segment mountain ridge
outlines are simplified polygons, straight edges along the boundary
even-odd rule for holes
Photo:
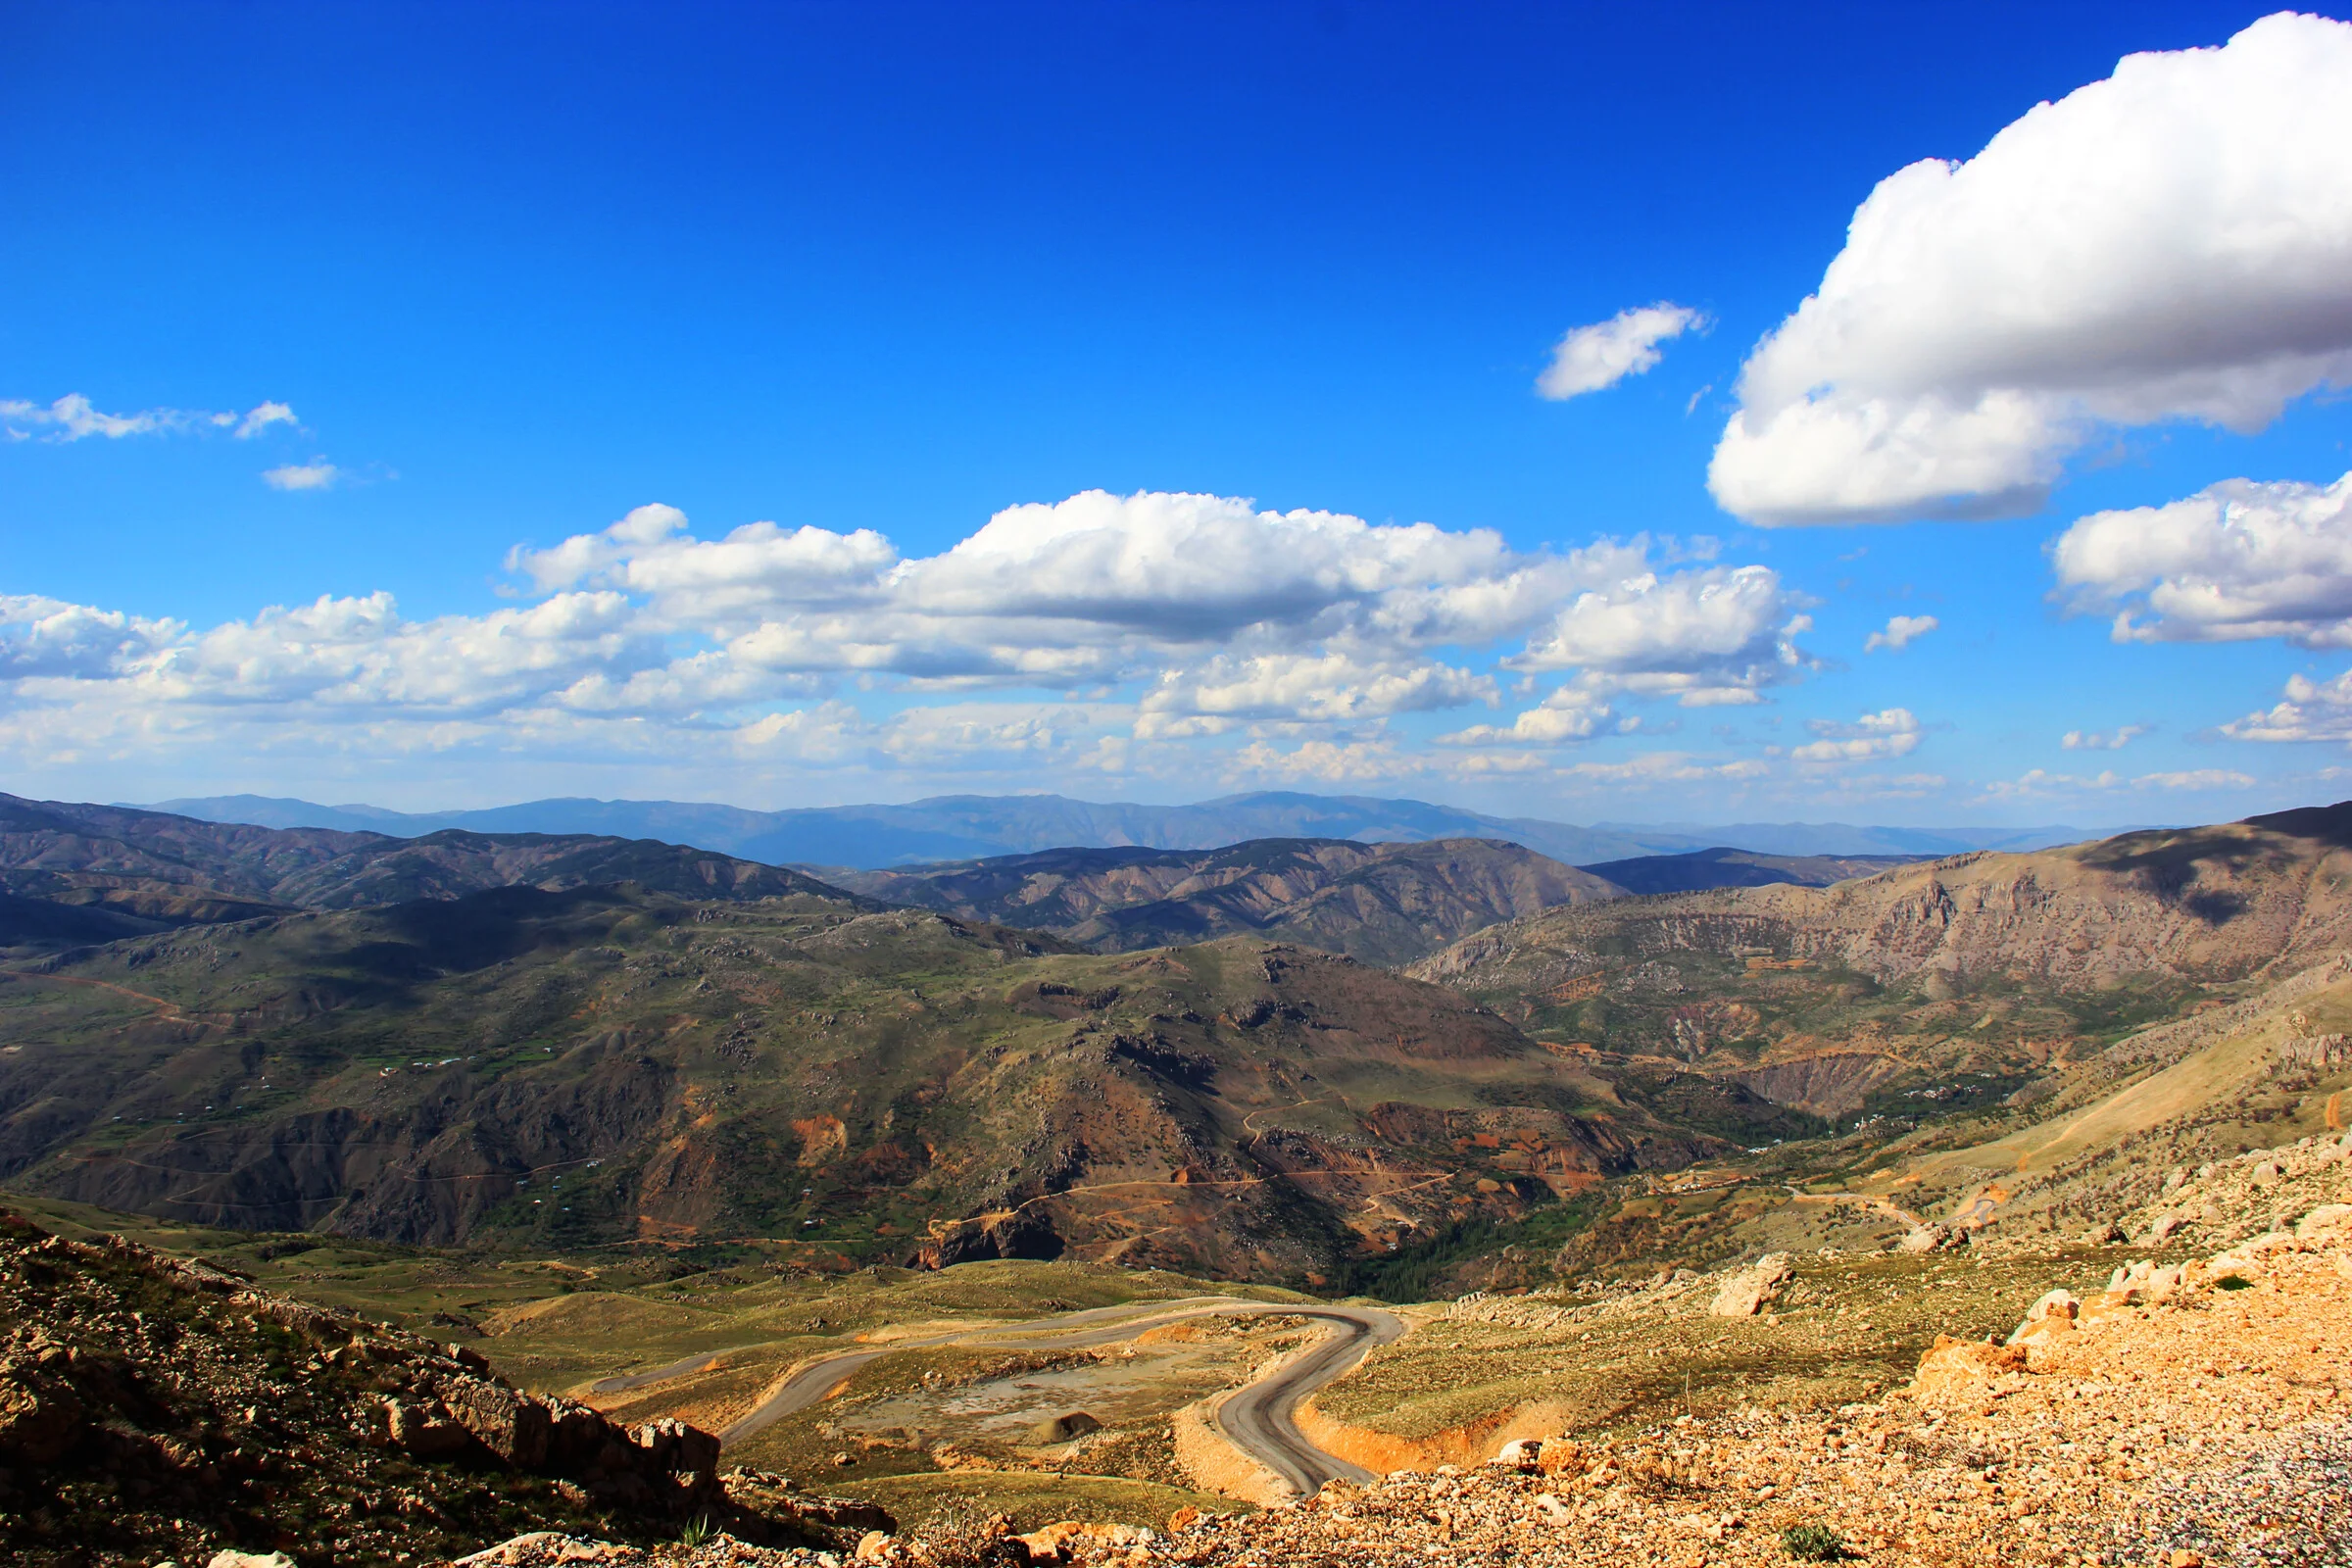
[[[413,834],[436,830],[582,832],[661,839],[772,863],[832,865],[867,869],[1074,848],[1145,847],[1202,851],[1257,838],[1327,838],[1409,842],[1454,837],[1500,838],[1572,865],[1718,847],[1780,855],[1949,854],[1986,848],[2037,848],[2089,836],[2075,827],[1926,829],[1754,823],[1727,829],[1611,823],[1588,827],[1532,817],[1506,817],[1410,800],[1263,791],[1172,807],[1080,801],[1058,796],[939,796],[898,805],[872,804],[764,811],[711,803],[560,798],[479,809],[407,814],[366,805],[329,807],[286,798],[235,796],[177,799],[139,808],[260,825]]]
[[[1288,940],[1382,965],[1408,961],[1486,925],[1558,906],[1624,895],[1617,885],[1510,843],[1467,838],[1367,845],[1348,840],[1271,838],[1194,853],[1138,848],[1065,849],[891,871],[809,868],[831,883],[889,902],[931,907],[963,918],[1047,930],[1101,952],[1128,952],[1242,934]]]

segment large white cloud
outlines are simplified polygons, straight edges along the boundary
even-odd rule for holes
[[[1334,721],[1493,700],[1493,680],[1432,656],[1433,649],[1489,648],[1537,634],[1519,661],[1530,668],[1606,670],[1630,688],[1742,702],[1795,666],[1775,627],[1753,624],[1758,612],[1785,623],[1793,601],[1767,567],[1713,567],[1658,574],[1646,540],[1606,541],[1564,553],[1516,553],[1492,531],[1376,523],[1339,513],[1260,511],[1245,500],[1206,495],[1091,492],[1051,505],[1010,507],[941,555],[906,558],[881,534],[753,523],[715,540],[695,539],[674,508],[643,506],[608,529],[509,558],[542,591],[597,587],[637,597],[662,624],[711,635],[743,665],[779,673],[854,672],[943,687],[1020,683],[1061,687],[1141,678],[1156,683],[1144,705],[1155,733],[1209,733],[1238,718]]]
[[[1659,345],[1692,329],[1703,329],[1708,321],[1702,313],[1665,301],[1651,306],[1628,309],[1607,320],[1571,329],[1554,347],[1552,359],[1536,382],[1539,395],[1556,401],[1605,389],[1632,375],[1645,373],[1663,357]]]
[[[2352,647],[2352,473],[2328,485],[2230,479],[2183,500],[2160,506],[2098,513],[2078,520],[2051,545],[2057,581],[2077,612],[2113,611],[2115,640],[2217,642],[2278,637],[2307,648]]]
[[[2352,384],[2352,24],[2282,13],[2255,23],[2220,48],[2127,56],[2112,76],[2023,115],[1965,164],[1924,160],[1886,177],[1861,206],[1819,289],[1757,347],[1740,374],[1740,402],[1710,465],[1709,487],[1727,511],[1762,523],[1803,523],[2010,514],[2039,506],[2064,460],[2099,426],[2189,417],[2247,432],[2271,422],[2288,401],[2323,384]]]

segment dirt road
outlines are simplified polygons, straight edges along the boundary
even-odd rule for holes
[[[1392,1342],[1401,1334],[1404,1325],[1394,1314],[1367,1308],[1327,1307],[1299,1313],[1335,1322],[1339,1331],[1283,1360],[1272,1372],[1229,1396],[1218,1411],[1218,1424],[1231,1441],[1292,1484],[1303,1497],[1314,1494],[1329,1480],[1340,1479],[1362,1483],[1375,1479],[1371,1472],[1314,1446],[1295,1426],[1292,1415],[1299,1400],[1353,1368],[1372,1348]]]
[[[1368,1479],[1368,1473],[1317,1447],[1297,1430],[1291,1415],[1299,1400],[1352,1368],[1371,1348],[1394,1341],[1404,1331],[1401,1319],[1379,1309],[1198,1297],[1177,1301],[1086,1310],[1013,1324],[896,1340],[821,1357],[797,1368],[754,1408],[720,1434],[722,1444],[737,1444],[822,1399],[863,1365],[894,1350],[953,1344],[974,1348],[1067,1349],[1121,1343],[1162,1325],[1203,1316],[1286,1315],[1321,1319],[1335,1324],[1339,1331],[1287,1357],[1268,1374],[1226,1398],[1218,1422],[1230,1441],[1309,1495],[1330,1478]],[[633,1388],[709,1365],[714,1354],[593,1386],[598,1393]]]

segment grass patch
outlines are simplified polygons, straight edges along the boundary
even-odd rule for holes
[[[871,1500],[889,1509],[905,1531],[973,1511],[1005,1513],[1016,1532],[1028,1532],[1064,1519],[1090,1523],[1125,1523],[1164,1531],[1169,1515],[1184,1505],[1209,1512],[1249,1511],[1248,1505],[1220,1495],[1126,1479],[1015,1471],[968,1470],[880,1477],[830,1486],[830,1490]]]

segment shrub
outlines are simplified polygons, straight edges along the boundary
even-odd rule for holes
[[[1799,1524],[1783,1531],[1783,1544],[1789,1556],[1800,1561],[1834,1562],[1846,1560],[1853,1555],[1840,1535],[1829,1527],[1817,1524]]]

